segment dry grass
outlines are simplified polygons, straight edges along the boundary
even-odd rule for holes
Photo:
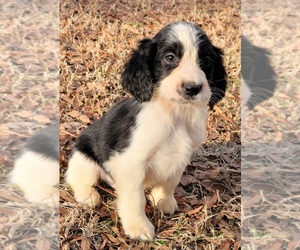
[[[226,69],[229,75],[229,87],[227,96],[211,114],[208,124],[208,139],[206,144],[196,153],[186,171],[176,192],[176,196],[180,210],[173,216],[163,216],[148,204],[146,208],[147,215],[156,226],[157,238],[152,242],[144,242],[132,241],[125,236],[115,210],[115,192],[103,183],[96,186],[102,197],[101,205],[93,210],[80,206],[74,202],[70,189],[61,182],[61,215],[60,242],[62,249],[216,249],[237,249],[240,243],[240,113],[239,91],[240,87],[240,29],[239,2],[226,2],[210,1],[204,4],[199,1],[121,1],[112,2],[103,0],[96,3],[92,1],[62,1],[60,9],[61,38],[60,83],[61,100],[60,104],[61,134],[61,174],[65,172],[69,154],[76,137],[81,130],[108,111],[112,105],[127,95],[120,87],[120,74],[124,63],[139,39],[153,36],[160,28],[172,21],[181,20],[191,21],[200,24],[215,44],[224,49]]]
[[[245,1],[242,5],[242,31],[255,44],[269,49],[272,54],[272,63],[277,73],[278,84],[274,97],[263,103],[255,110],[247,114],[242,131],[243,135],[242,144],[242,169],[243,225],[242,229],[243,249],[300,249],[300,218],[299,207],[300,201],[299,192],[300,188],[299,175],[300,150],[299,117],[300,108],[299,103],[300,95],[299,64],[294,60],[300,56],[300,51],[297,40],[300,36],[300,31],[298,26],[299,12],[295,11],[300,8],[299,1],[289,1],[285,2],[275,1]]]

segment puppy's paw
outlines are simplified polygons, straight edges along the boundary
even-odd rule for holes
[[[176,199],[175,200],[174,196],[169,196],[164,198],[163,198],[157,201],[156,204],[157,208],[165,214],[170,214],[170,215],[174,214],[175,211],[178,210],[178,207]]]
[[[165,214],[174,214],[175,211],[179,209],[178,208],[177,202],[173,195],[168,195],[161,191],[163,190],[159,188],[153,188],[151,191],[151,195],[148,197],[150,200],[152,204],[152,205],[157,206],[157,208]]]
[[[23,188],[24,194],[24,198],[30,202],[37,203],[42,203],[52,207],[58,207],[59,203],[59,192],[58,188],[50,186],[36,186],[33,188]]]
[[[87,205],[92,208],[93,208],[100,204],[100,196],[96,189],[93,187],[88,186],[84,186],[79,188],[77,187],[74,191],[74,196],[77,202],[86,204]]]
[[[132,239],[136,239],[145,241],[149,240],[153,240],[153,239],[155,235],[155,228],[147,218],[140,220],[139,219],[135,219],[127,222],[123,222],[123,227],[126,235],[127,235]]]

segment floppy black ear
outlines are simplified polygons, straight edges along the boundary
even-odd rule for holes
[[[123,88],[133,95],[135,99],[139,102],[143,102],[148,101],[152,98],[154,86],[153,79],[153,70],[154,62],[156,51],[156,46],[154,42],[150,39],[145,39],[139,42],[138,49],[134,51],[131,57],[125,65],[121,78]]]
[[[276,78],[276,74],[274,70],[271,65],[269,58],[270,54],[266,49],[254,46],[252,47],[255,52],[255,58],[253,63],[254,65],[253,76],[249,85],[250,89],[253,90],[253,97],[248,101],[247,105],[249,109],[253,109],[257,104],[273,96],[274,91],[277,84]]]
[[[225,92],[227,84],[227,80],[226,79],[227,75],[223,64],[223,57],[222,59],[223,54],[222,50],[216,47],[213,47],[216,56],[213,69],[212,80],[210,84],[212,93],[211,100],[210,98],[209,105],[210,109],[213,109],[213,106],[217,103],[225,96]]]

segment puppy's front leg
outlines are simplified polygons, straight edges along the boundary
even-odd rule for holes
[[[122,224],[126,235],[133,239],[148,240],[153,240],[155,233],[154,227],[147,217],[145,213],[145,209],[146,201],[143,184],[144,178],[144,173],[137,173],[143,167],[139,166],[136,168],[134,168],[126,173],[120,174],[116,179],[116,189],[118,196],[118,213],[121,219]],[[137,169],[135,172],[133,169]]]
[[[178,171],[175,175],[163,182],[161,182],[157,183],[153,188],[152,187],[150,200],[152,201],[153,205],[157,206],[159,210],[163,212],[165,214],[174,214],[174,213],[178,208],[177,202],[174,196],[174,192],[177,185],[178,185],[183,172],[184,171]]]

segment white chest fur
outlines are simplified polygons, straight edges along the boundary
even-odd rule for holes
[[[174,175],[183,172],[190,159],[192,153],[195,148],[205,141],[206,133],[207,107],[200,107],[195,105],[187,104],[176,105],[167,107],[157,102],[150,102],[143,106],[137,118],[136,126],[133,131],[129,147],[124,152],[114,155],[106,165],[111,171],[114,176],[120,176],[122,171],[120,169],[128,171],[133,175],[143,176],[145,186],[150,186],[160,181],[165,181]]]

